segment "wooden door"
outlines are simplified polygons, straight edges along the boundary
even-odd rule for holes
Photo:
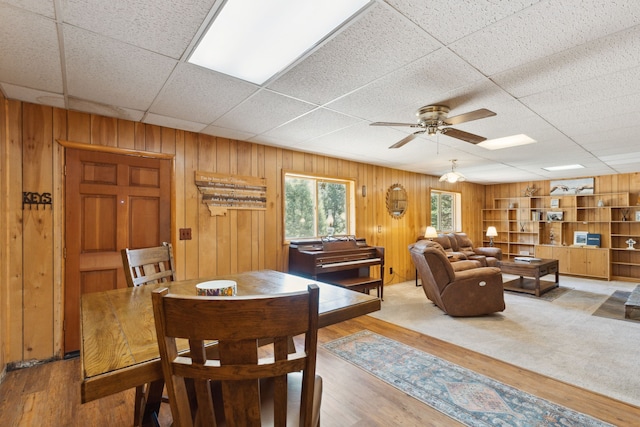
[[[155,246],[171,239],[171,159],[144,157],[68,148],[66,152],[66,176],[65,180],[66,200],[65,218],[66,234],[65,289],[65,315],[64,350],[66,354],[80,349],[80,294],[126,287],[120,251],[125,247],[136,248]]]

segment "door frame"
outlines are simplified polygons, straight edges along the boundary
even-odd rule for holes
[[[53,333],[57,339],[54,339],[55,345],[54,353],[64,354],[65,349],[64,334],[66,282],[65,284],[66,270],[65,254],[66,246],[66,233],[65,222],[66,210],[65,161],[67,148],[89,151],[95,151],[114,154],[150,158],[155,158],[170,161],[170,230],[171,242],[174,248],[176,247],[176,210],[175,185],[176,181],[175,154],[172,154],[135,150],[101,145],[82,143],[58,139],[55,141],[59,144],[58,159],[61,173],[57,174],[57,187],[59,191],[54,190],[56,199],[60,202],[54,206],[54,214],[59,218],[57,222],[60,226],[60,245],[54,245],[54,259],[59,259],[59,274],[60,289],[55,299],[54,304],[58,303],[59,328]]]

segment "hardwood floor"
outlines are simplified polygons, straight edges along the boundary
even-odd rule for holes
[[[133,390],[84,404],[80,404],[80,364],[78,359],[49,363],[25,369],[9,372],[0,387],[0,424],[10,426],[88,426],[93,425],[130,426],[133,418]],[[324,328],[320,331],[319,340],[323,343],[364,329],[368,329],[473,370],[530,393],[595,417],[617,426],[636,426],[640,419],[640,408],[524,370],[451,344],[366,316]],[[352,426],[449,426],[460,425],[444,415],[320,348],[318,356],[318,371],[324,380],[322,411],[322,425],[331,427]],[[168,427],[171,423],[169,406],[163,403],[160,416],[161,425]]]

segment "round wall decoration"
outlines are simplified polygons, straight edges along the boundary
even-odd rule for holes
[[[389,187],[386,194],[386,205],[388,213],[395,219],[399,219],[405,214],[407,207],[407,195],[406,191],[402,185],[396,183]]]

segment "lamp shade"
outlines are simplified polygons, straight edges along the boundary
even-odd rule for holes
[[[427,238],[434,238],[438,237],[437,231],[436,231],[435,227],[429,226],[426,229],[424,237]]]
[[[440,177],[439,181],[441,182],[445,182],[453,183],[465,181],[466,179],[464,176],[456,172],[450,172],[446,173]]]
[[[451,172],[448,172],[442,175],[439,180],[441,182],[446,182],[444,181],[451,183],[461,182],[466,180],[465,176],[457,172],[455,172],[456,163],[457,159],[453,159],[451,160],[452,166]]]
[[[498,234],[496,228],[497,227],[491,226],[487,228],[486,236],[489,237],[496,237]]]

